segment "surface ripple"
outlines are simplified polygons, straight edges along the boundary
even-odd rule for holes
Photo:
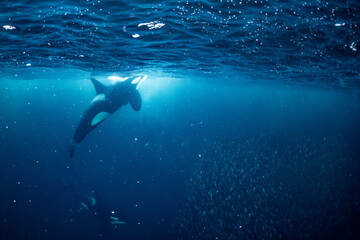
[[[17,2],[6,0],[0,3],[1,12],[0,17],[0,68],[21,67],[61,67],[78,68],[88,71],[98,70],[105,71],[122,71],[147,67],[154,67],[170,71],[181,70],[191,70],[209,72],[234,72],[262,77],[287,79],[285,81],[312,81],[325,82],[331,85],[359,85],[360,54],[360,5],[358,1],[257,1],[206,0],[186,1],[151,1],[141,0],[128,2],[83,0],[79,1],[38,1],[32,0]]]

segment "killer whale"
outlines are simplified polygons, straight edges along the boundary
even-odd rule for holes
[[[99,231],[100,234],[104,233],[109,226],[114,225],[127,224],[127,222],[122,220],[120,220],[120,216],[114,211],[110,209],[106,203],[101,199],[99,195],[96,191],[92,191],[90,195],[83,195],[73,190],[71,191],[75,199],[79,201],[82,207],[95,216],[102,222]]]
[[[70,142],[69,153],[71,158],[74,156],[75,146],[81,143],[85,137],[103,121],[121,107],[130,103],[130,104],[134,111],[140,111],[142,102],[141,96],[138,90],[139,84],[147,77],[141,76],[133,76],[135,77],[125,78],[122,82],[119,81],[109,86],[106,86],[94,78],[90,78],[96,91],[96,95],[85,112],[81,117],[80,121]]]

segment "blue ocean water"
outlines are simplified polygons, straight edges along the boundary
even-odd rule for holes
[[[51,1],[26,0],[16,1],[1,0],[0,6],[0,239],[296,239],[360,239],[360,154],[359,150],[360,122],[360,3],[356,1],[233,0],[155,1],[150,0],[122,1],[107,0]],[[95,78],[108,86],[113,80],[140,74],[147,77],[139,88],[142,99],[141,111],[135,112],[129,105],[122,107],[88,135],[76,149],[74,158],[69,159],[68,146],[82,115],[95,97],[95,90],[89,78]],[[92,196],[95,190],[109,210],[118,213],[127,224],[111,226],[100,232],[102,221],[90,213],[72,193]]]

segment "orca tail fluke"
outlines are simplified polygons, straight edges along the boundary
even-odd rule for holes
[[[76,144],[74,140],[71,140],[69,144],[68,151],[69,151],[70,159],[72,159],[74,155],[75,149]]]

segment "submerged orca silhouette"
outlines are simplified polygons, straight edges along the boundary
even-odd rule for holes
[[[130,103],[134,111],[140,111],[142,102],[141,96],[138,90],[139,83],[143,81],[145,77],[134,76],[136,77],[125,78],[125,81],[115,83],[109,86],[105,86],[94,78],[90,78],[96,90],[96,95],[85,112],[82,116],[70,144],[69,150],[70,158],[74,157],[75,145],[79,144],[85,137],[103,121],[121,107]]]
[[[71,190],[72,193],[75,199],[76,199],[80,202],[81,206],[93,215],[97,217],[102,222],[99,229],[99,234],[103,234],[109,226],[114,225],[127,224],[127,222],[122,220],[120,220],[120,218],[115,211],[111,210],[105,202],[101,199],[99,195],[96,191],[92,191],[90,195],[83,195],[73,190]]]

